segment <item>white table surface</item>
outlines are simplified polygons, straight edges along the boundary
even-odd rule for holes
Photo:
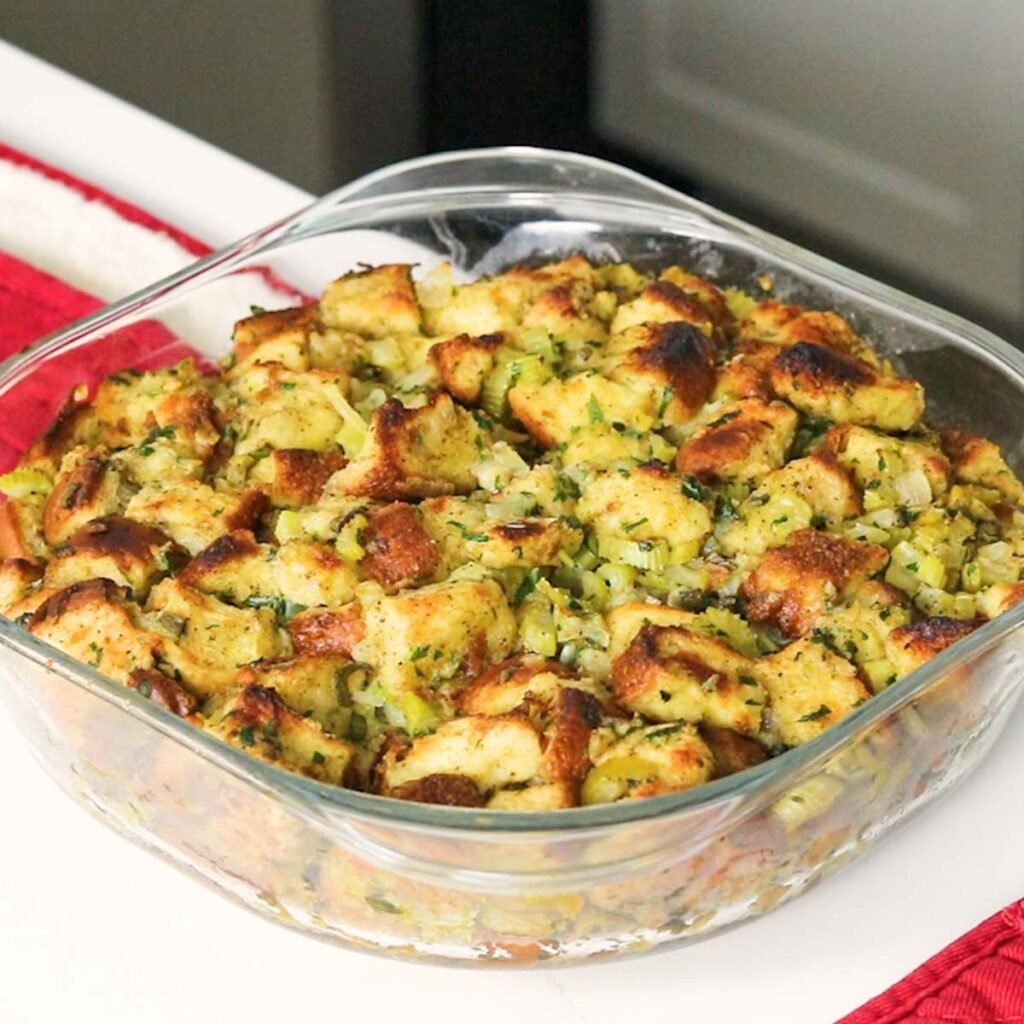
[[[1024,715],[1017,713],[988,762],[958,790],[856,865],[771,916],[694,946],[632,961],[534,973],[484,972],[399,964],[334,948],[289,932],[235,907],[104,829],[66,799],[36,766],[10,721],[0,711],[0,769],[4,808],[0,839],[0,1023],[17,1024],[71,1020],[85,1024],[209,1024],[234,1021],[306,1022],[328,1018],[387,1020],[390,1011],[412,1010],[421,1022],[599,1022],[638,1012],[656,1018],[748,1023],[751,1018],[795,1024],[831,1022],[891,983],[965,930],[1024,893],[1024,818],[1019,811],[1024,765]],[[301,192],[0,42],[0,138],[68,169],[213,243],[226,242],[299,206],[308,198]]]

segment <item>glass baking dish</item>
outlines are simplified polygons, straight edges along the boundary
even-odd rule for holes
[[[684,943],[768,911],[853,859],[973,770],[996,738],[1017,699],[1024,641],[1024,603],[966,638],[816,739],[759,766],[691,790],[646,800],[552,812],[519,813],[427,806],[326,786],[254,761],[0,618],[0,691],[41,762],[67,793],[111,826],[227,895],[281,923],[348,946],[406,957],[488,964],[567,963]],[[1018,424],[1024,401],[1024,357],[991,334],[611,164],[563,153],[509,147],[414,160],[359,180],[298,213],[39,343],[0,366],[0,416],[24,416],[30,401],[55,414],[63,396],[45,382],[73,374],[87,381],[130,364],[137,331],[149,338],[147,364],[181,357],[181,340],[214,359],[228,352],[231,325],[253,303],[287,305],[362,262],[415,261],[424,269],[445,258],[467,275],[494,272],[521,261],[550,261],[579,250],[595,261],[626,260],[647,268],[678,262],[724,285],[753,289],[760,275],[772,275],[775,297],[839,311],[927,389],[931,417],[952,421],[998,441],[1016,472],[1024,471],[1024,443]],[[167,347],[153,354],[152,337],[164,337]]]

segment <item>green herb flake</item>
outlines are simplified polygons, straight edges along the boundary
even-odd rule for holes
[[[281,390],[291,391],[296,388],[296,382],[291,382],[286,381],[284,382],[280,382],[279,386]]]
[[[648,517],[644,517],[637,520],[623,525],[623,530],[627,533],[648,522]]]
[[[460,533],[464,539],[468,541],[482,543],[488,541],[488,536],[471,532],[464,524],[454,520],[447,520],[448,524],[456,528]]]
[[[315,751],[312,756],[312,763],[316,765],[323,765],[326,760],[325,756],[319,751]]]
[[[589,419],[591,423],[598,423],[604,421],[604,412],[595,395],[592,394],[587,404]]]
[[[681,483],[681,490],[684,495],[694,500],[703,502],[707,499],[708,493],[706,488],[695,478],[691,476],[685,476]]]
[[[394,914],[398,914],[402,913],[401,908],[392,903],[384,898],[370,895],[365,898],[367,904],[373,909],[381,913]]]
[[[250,306],[250,312],[252,316],[260,316],[265,315],[267,311],[264,307],[254,304]]]
[[[518,606],[535,590],[538,581],[540,577],[540,568],[534,567],[527,572],[516,590],[513,599],[513,605]]]
[[[103,647],[94,642],[90,642],[88,646],[93,653],[93,660],[92,662],[93,666],[98,666],[102,659],[104,651]]]
[[[806,714],[797,719],[798,722],[811,722],[816,721],[831,714],[831,709],[828,705],[822,704],[814,711]]]
[[[661,419],[667,410],[674,396],[674,389],[670,386],[666,386],[663,390],[655,418]]]
[[[419,645],[412,648],[409,654],[409,660],[412,662],[418,661],[427,656],[429,652],[430,648],[426,646]]]
[[[248,748],[254,745],[255,741],[253,726],[249,725],[239,730],[238,735],[238,740],[243,747]]]

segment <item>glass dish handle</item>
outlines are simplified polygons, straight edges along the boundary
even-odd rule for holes
[[[324,209],[359,200],[415,191],[464,187],[490,187],[508,190],[577,190],[679,207],[708,221],[716,220],[702,204],[640,174],[607,161],[575,153],[540,148],[514,146],[455,151],[404,161],[367,174],[325,196],[312,209]]]

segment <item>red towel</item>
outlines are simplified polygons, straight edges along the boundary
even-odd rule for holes
[[[887,991],[842,1019],[838,1024],[1024,1024],[1024,900],[1003,910],[946,948]],[[0,252],[0,359],[12,354],[24,345],[97,308],[100,302],[47,274]],[[25,414],[0,420],[0,469],[10,453],[24,450],[45,424],[56,395],[66,392],[81,379],[81,361],[76,359],[72,376],[56,364],[42,381],[27,381],[18,396]],[[115,343],[106,346],[103,361],[89,368],[94,378],[127,366],[163,365],[184,357],[190,350],[158,324],[144,324],[121,333]],[[107,205],[135,223],[182,238],[149,216],[45,167],[42,172]],[[201,252],[203,247],[188,238],[191,251]],[[0,146],[0,160],[8,156]],[[6,395],[2,404],[11,408]]]

